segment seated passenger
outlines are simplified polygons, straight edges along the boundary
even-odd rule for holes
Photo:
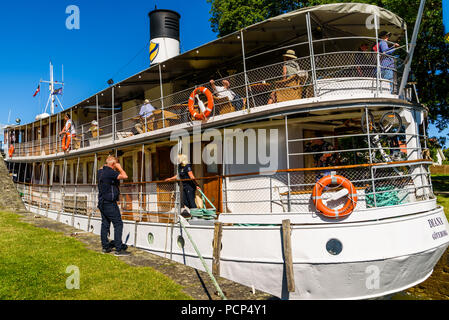
[[[308,72],[301,69],[297,61],[294,61],[298,59],[294,50],[289,50],[283,55],[284,61],[282,72],[283,81],[293,76],[298,75],[300,83],[302,85],[307,81],[308,77]],[[270,96],[270,99],[268,100],[268,104],[273,104],[271,103],[277,102],[276,91],[273,91]]]
[[[155,109],[151,104],[149,100],[147,98],[144,105],[141,108],[139,114],[140,118],[138,122],[134,127],[137,132],[132,132],[135,134],[141,134],[145,132],[147,132],[147,130],[149,123],[149,118],[152,114]],[[146,124],[147,128],[144,128]]]
[[[243,109],[243,104],[242,99],[240,96],[230,89],[230,84],[228,80],[222,80],[222,85],[224,86],[218,86],[216,85],[214,80],[210,80],[211,87],[216,97],[220,98],[224,98],[224,97],[228,98],[231,103],[235,107],[236,111],[238,111]]]
[[[90,132],[92,137],[94,138],[98,136],[99,135],[99,131],[97,130],[99,130],[97,121],[93,120],[91,123],[91,125],[88,130],[88,132]]]

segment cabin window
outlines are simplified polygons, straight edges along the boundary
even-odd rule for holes
[[[83,184],[84,182],[84,178],[83,180],[84,174],[84,163],[79,163],[79,165],[80,166],[75,167],[75,174],[77,174],[76,183],[77,184]],[[78,167],[78,175],[76,171],[76,170],[77,168]]]
[[[93,179],[94,171],[93,173],[94,166],[94,162],[88,162],[87,165],[87,184],[91,184],[93,183]]]
[[[54,168],[53,179],[53,183],[55,183],[59,184],[60,182],[60,167],[59,165],[55,165]]]
[[[41,164],[36,164],[34,170],[34,177],[35,183],[39,184],[40,183],[41,173]]]
[[[133,182],[133,157],[131,156],[127,156],[129,157],[123,157],[123,168],[126,173],[127,173],[128,177],[128,179],[123,182]]]

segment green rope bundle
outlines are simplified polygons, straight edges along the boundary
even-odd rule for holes
[[[397,191],[389,191],[394,190],[394,186],[389,186],[385,187],[380,187],[376,188],[376,195],[371,194],[366,196],[366,201],[367,207],[376,207],[374,206],[381,207],[392,206],[401,204],[404,202],[405,198],[400,199]],[[365,190],[368,193],[372,192],[371,188]]]
[[[203,203],[204,205],[204,209],[190,209],[190,212],[191,216],[197,218],[207,220],[212,220],[217,218],[216,209],[214,205],[211,202],[204,194],[200,189],[198,189],[202,196]],[[206,209],[206,199],[212,207],[212,209]]]

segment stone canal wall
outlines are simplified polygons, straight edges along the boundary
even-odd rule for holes
[[[25,207],[22,200],[19,195],[11,177],[9,173],[3,158],[0,154],[0,188],[1,192],[0,199],[0,210],[13,211],[25,211]]]

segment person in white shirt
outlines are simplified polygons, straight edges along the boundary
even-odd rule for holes
[[[135,128],[139,134],[141,134],[145,132],[144,128],[146,123],[148,128],[148,125],[150,120],[147,119],[148,118],[150,117],[155,109],[151,104],[149,100],[147,98],[144,105],[141,108],[139,114],[140,118],[138,123],[135,126]]]
[[[71,138],[75,137],[76,136],[76,132],[75,127],[70,117],[70,113],[66,113],[64,118],[66,122],[64,127],[62,130],[59,134],[59,135],[63,135],[65,134]]]
[[[76,133],[75,127],[70,117],[70,114],[68,113],[66,113],[64,118],[66,122],[66,123],[63,129],[60,133],[60,135],[64,134],[65,133],[71,133],[73,137],[74,135],[75,137]]]
[[[237,94],[230,89],[230,84],[228,80],[222,80],[222,86],[218,86],[216,85],[214,80],[210,80],[211,87],[216,97],[220,98],[224,98],[224,97],[228,98],[231,103],[233,104],[236,109],[236,111],[240,110],[244,107],[243,106],[242,98]]]

